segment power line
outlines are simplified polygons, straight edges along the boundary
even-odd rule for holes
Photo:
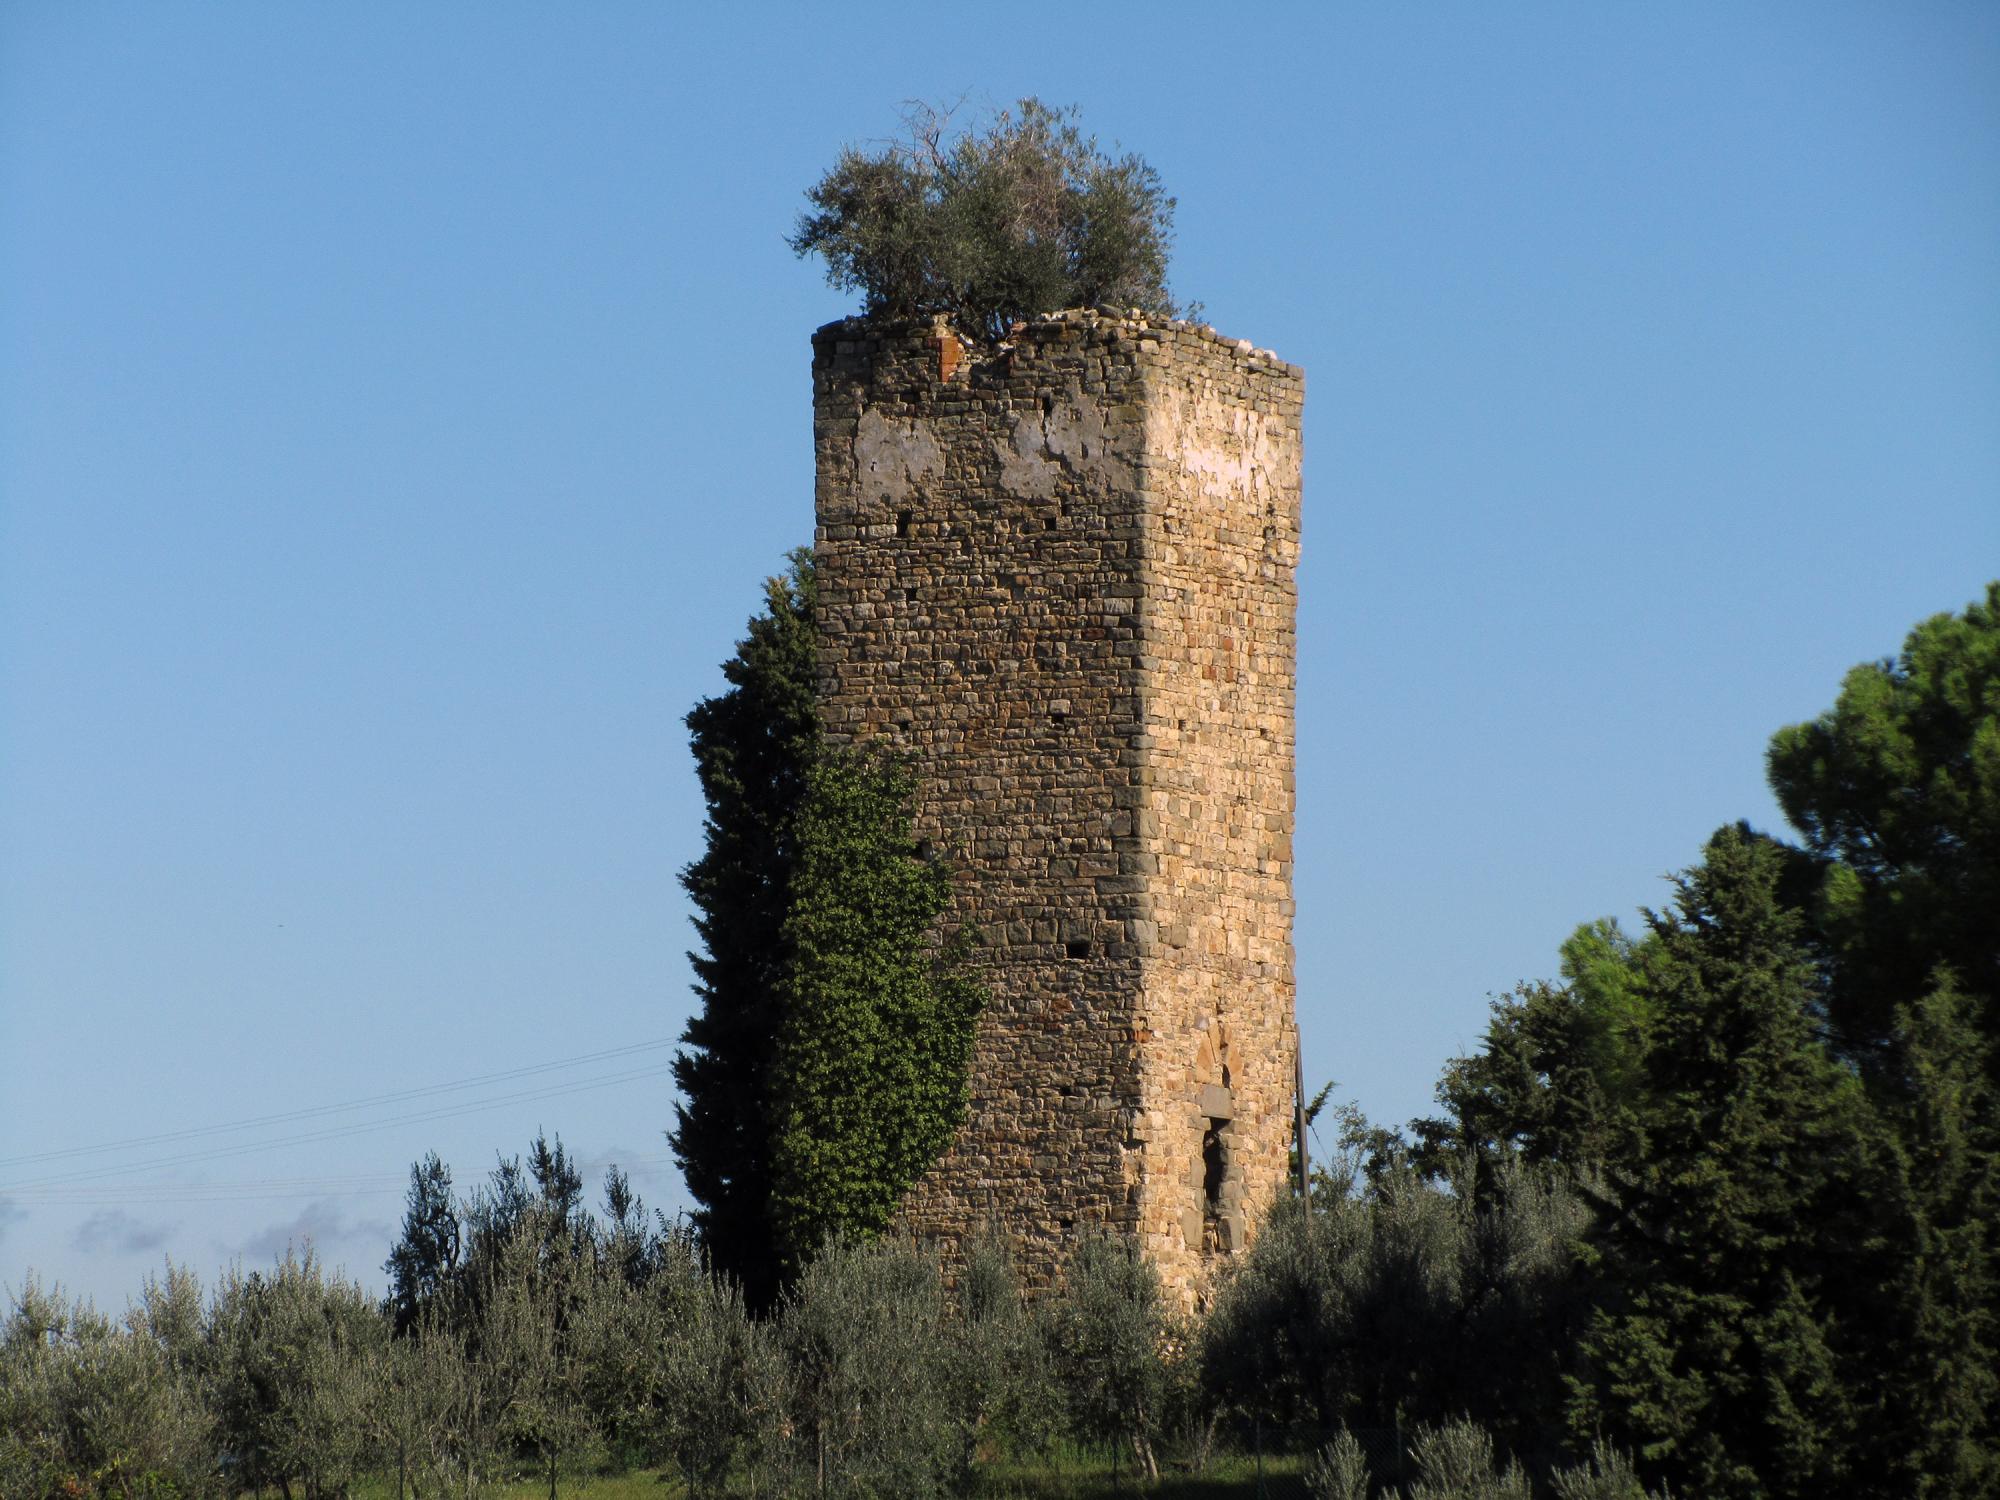
[[[288,1145],[330,1140],[392,1127],[461,1116],[513,1104],[560,1097],[668,1074],[670,1063],[525,1091],[381,1120],[355,1122],[279,1138],[218,1147],[147,1161],[62,1173],[0,1186],[0,1194],[11,1196],[28,1190],[95,1181],[135,1172],[242,1155]],[[436,1090],[417,1090],[400,1097],[411,1097]],[[537,1070],[524,1068],[511,1076]],[[234,1128],[248,1128],[247,1123]]]
[[[444,1083],[422,1086],[360,1099],[259,1116],[233,1122],[178,1130],[92,1145],[0,1158],[0,1170],[232,1133],[455,1092],[677,1045],[671,1039],[657,1039],[627,1044],[590,1053]]]
[[[244,1202],[401,1195],[407,1188],[407,1175],[376,1174],[327,1177],[276,1177],[214,1183],[179,1183],[166,1181],[57,1185],[4,1194],[12,1202],[51,1207],[83,1207]],[[626,1168],[650,1168],[673,1160],[669,1152],[624,1158],[613,1164]]]

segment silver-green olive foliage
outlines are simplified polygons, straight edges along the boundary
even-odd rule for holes
[[[802,214],[789,243],[800,256],[821,255],[833,287],[861,292],[866,316],[896,318],[947,313],[962,331],[998,339],[1012,322],[1062,307],[1107,304],[1170,318],[1180,313],[1166,282],[1175,201],[1163,191],[1158,173],[1137,155],[1109,156],[1079,129],[1074,109],[1057,110],[1029,97],[982,129],[953,132],[951,112],[919,105],[906,113],[904,134],[872,152],[849,146],[807,195],[812,209]]]

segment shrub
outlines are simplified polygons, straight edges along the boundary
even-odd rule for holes
[[[952,1416],[958,1436],[957,1489],[967,1490],[979,1459],[1004,1451],[1046,1454],[1060,1430],[1060,1414],[1046,1350],[1020,1292],[1008,1251],[997,1235],[987,1234],[970,1243],[956,1288],[956,1304],[947,1329]]]
[[[1362,1447],[1352,1433],[1343,1428],[1332,1441],[1315,1454],[1304,1476],[1307,1489],[1313,1500],[1370,1500],[1370,1473]]]
[[[1423,1180],[1406,1161],[1380,1164],[1364,1188],[1359,1174],[1318,1186],[1310,1203],[1280,1203],[1248,1256],[1220,1288],[1204,1334],[1203,1375],[1214,1397],[1269,1419],[1324,1430],[1339,1424],[1388,1428],[1400,1417],[1433,1422],[1464,1412],[1494,1425],[1498,1436],[1541,1461],[1565,1395],[1561,1377],[1588,1306],[1575,1255],[1588,1218],[1581,1198],[1557,1167],[1522,1165],[1510,1158],[1487,1164],[1483,1195],[1466,1180],[1443,1186]]]
[[[1621,1451],[1601,1441],[1594,1446],[1590,1459],[1584,1464],[1556,1472],[1551,1479],[1552,1493],[1556,1500],[1672,1500],[1665,1486],[1659,1492],[1646,1489],[1639,1478],[1630,1458]]]
[[[1420,1477],[1409,1493],[1409,1500],[1533,1500],[1526,1474],[1510,1460],[1504,1469],[1496,1469],[1493,1440],[1487,1432],[1470,1421],[1457,1420],[1419,1430],[1412,1446]]]

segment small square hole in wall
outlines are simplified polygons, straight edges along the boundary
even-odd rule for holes
[[[1044,518],[1044,529],[1051,532],[1057,528],[1057,519],[1053,516],[1049,516]]]
[[[910,536],[913,522],[913,513],[908,510],[898,512],[897,523],[897,533],[898,537],[906,538]]]
[[[902,591],[903,598],[906,603],[912,603],[916,601],[917,597],[917,590],[913,587],[905,587]]]
[[[1053,711],[1050,716],[1051,723],[1056,726],[1060,726],[1066,723],[1066,714],[1061,711]]]
[[[1075,939],[1067,941],[1065,945],[1067,956],[1073,959],[1086,959],[1090,957],[1091,951],[1091,944],[1089,940]]]

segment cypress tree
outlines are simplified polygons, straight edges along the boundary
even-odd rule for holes
[[[700,1006],[687,1025],[673,1069],[679,1095],[670,1142],[697,1208],[691,1219],[714,1269],[740,1280],[752,1305],[769,1305],[780,1278],[770,1213],[771,1155],[767,1110],[785,964],[784,927],[797,852],[796,823],[818,737],[815,701],[816,644],[811,553],[792,552],[789,570],[765,583],[765,605],[723,669],[728,689],[699,703],[686,717],[707,809],[705,853],[683,873],[703,951],[692,955]]]

